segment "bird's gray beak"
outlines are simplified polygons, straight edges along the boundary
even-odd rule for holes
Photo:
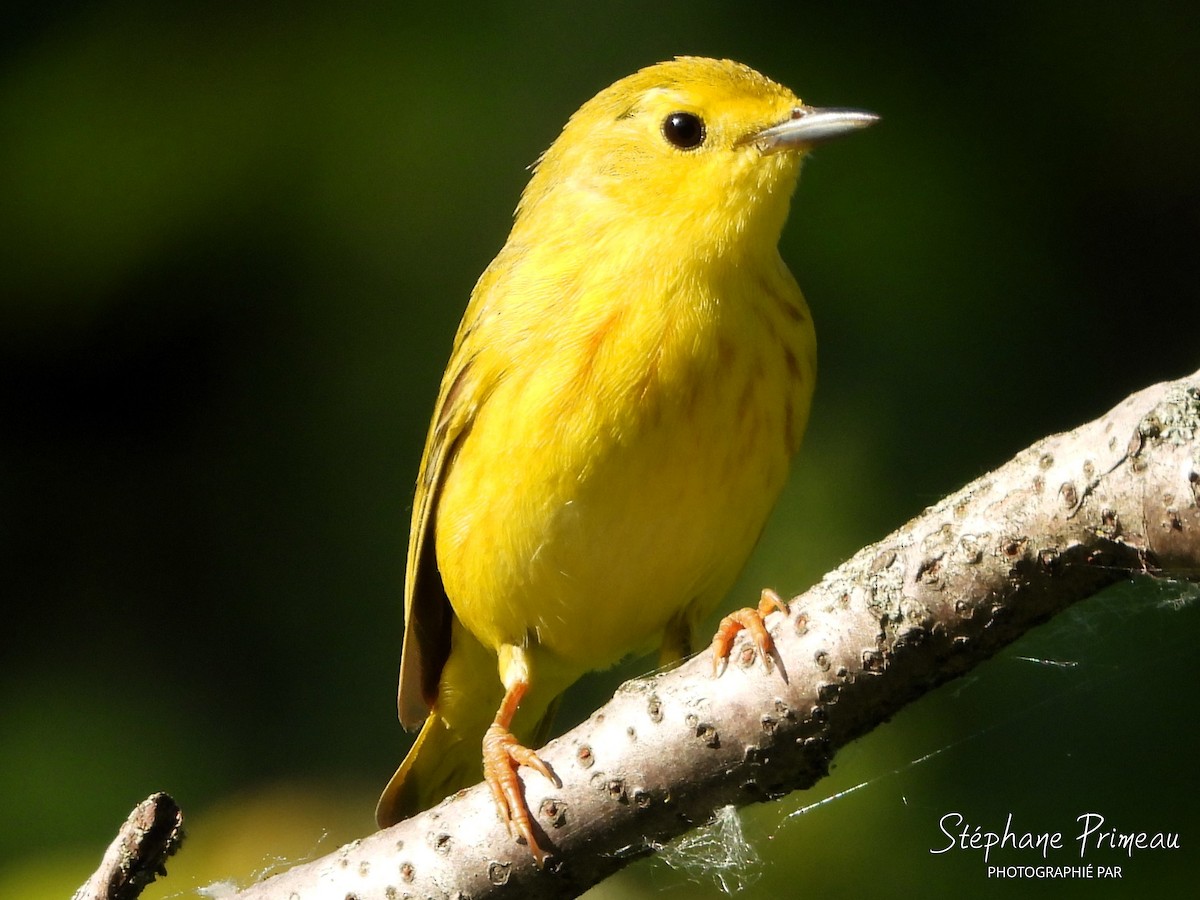
[[[880,119],[876,114],[860,110],[799,106],[793,109],[789,118],[778,124],[748,135],[740,140],[738,144],[754,144],[765,154],[794,149],[803,149],[868,127]]]

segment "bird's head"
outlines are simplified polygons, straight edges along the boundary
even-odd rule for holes
[[[604,230],[617,223],[627,234],[636,227],[643,241],[682,241],[703,255],[725,254],[739,246],[776,246],[803,157],[813,145],[872,124],[875,115],[855,110],[823,110],[806,106],[791,91],[746,66],[726,60],[682,57],[644,69],[611,85],[581,107],[540,160],[518,208],[518,227],[532,219],[539,231],[582,226],[601,240]]]

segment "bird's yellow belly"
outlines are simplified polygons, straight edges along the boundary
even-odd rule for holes
[[[609,666],[630,652],[648,647],[672,618],[685,611],[703,616],[727,591],[753,545],[785,479],[790,455],[789,404],[807,403],[812,384],[796,386],[782,363],[719,372],[649,394],[635,405],[590,389],[575,392],[534,379],[493,395],[461,447],[445,483],[437,512],[437,553],[443,581],[457,616],[486,646],[525,645],[556,658],[568,682],[585,671]]]

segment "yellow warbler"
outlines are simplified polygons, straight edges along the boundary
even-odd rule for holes
[[[810,145],[873,123],[871,113],[809,108],[782,86],[735,62],[682,57],[621,79],[582,106],[540,160],[519,202],[511,235],[474,288],[443,379],[419,474],[408,553],[398,713],[406,727],[424,723],[415,744],[383,793],[376,814],[382,828],[484,777],[491,786],[501,817],[544,860],[516,773],[520,764],[556,778],[527,745],[544,739],[558,697],[578,676],[660,643],[668,659],[687,653],[696,627],[728,590],[752,548],[782,485],[806,424],[815,377],[815,336],[804,298],[776,249],[804,154]],[[749,626],[763,651],[770,646],[761,620],[775,604],[766,592],[759,610],[742,611],[724,622],[714,645],[717,656],[727,654],[734,630]]]

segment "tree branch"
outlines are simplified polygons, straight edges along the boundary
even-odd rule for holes
[[[166,874],[165,862],[179,847],[184,837],[182,812],[169,795],[160,792],[152,795],[135,807],[104,854],[100,867],[74,894],[72,900],[134,900],[158,876]]]
[[[523,769],[528,802],[553,856],[544,872],[505,832],[483,785],[461,792],[432,810],[249,888],[236,898],[470,896],[575,896],[662,842],[709,820],[716,808],[777,797],[820,780],[836,750],[891,717],[907,702],[972,668],[1063,608],[1135,573],[1196,579],[1200,570],[1200,377],[1200,373],[1143,390],[1091,424],[1040,441],[1000,468],[962,488],[877,544],[867,547],[792,602],[790,614],[768,619],[778,650],[770,673],[756,661],[753,646],[740,639],[728,672],[714,681],[705,656],[669,672],[626,683],[606,707],[540,752],[564,782],[561,790]]]

